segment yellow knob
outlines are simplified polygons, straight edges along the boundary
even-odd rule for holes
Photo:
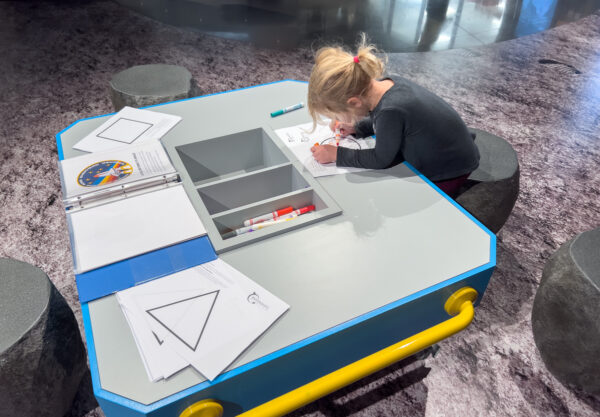
[[[477,298],[478,294],[476,290],[470,287],[463,287],[451,295],[446,302],[444,307],[447,313],[452,316],[456,315],[461,311],[461,307],[463,303],[467,301],[474,302]]]
[[[221,417],[223,414],[223,407],[217,402],[211,399],[205,399],[194,404],[185,409],[180,415],[179,417]]]

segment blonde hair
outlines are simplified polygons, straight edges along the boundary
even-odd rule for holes
[[[318,122],[322,121],[320,115],[331,117],[348,111],[347,101],[352,97],[361,97],[367,92],[372,80],[382,76],[385,69],[385,62],[374,54],[378,52],[375,46],[367,43],[367,36],[363,33],[359,39],[356,56],[339,46],[321,48],[316,52],[314,65],[310,76],[308,90],[308,110],[313,120],[313,131]]]

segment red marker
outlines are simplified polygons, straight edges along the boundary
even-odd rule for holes
[[[304,214],[308,212],[316,210],[314,205],[310,205],[305,207],[304,207],[294,211],[292,211],[296,213],[299,215]]]
[[[292,212],[294,208],[290,206],[283,209],[279,210],[263,215],[244,221],[244,226],[249,226],[276,218]]]
[[[272,220],[277,220],[290,218],[298,216],[315,210],[315,206],[314,205],[310,205],[293,211],[283,216],[277,217]]]

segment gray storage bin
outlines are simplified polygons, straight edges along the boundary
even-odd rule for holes
[[[233,133],[210,136],[198,139],[178,137],[166,144],[166,148],[205,227],[215,251],[220,253],[319,221],[340,214],[341,209],[310,174],[302,170],[302,166],[270,130],[260,127]],[[245,220],[289,206],[297,209],[314,204],[316,210],[286,222],[225,239],[223,235],[232,230],[242,227]]]
[[[285,156],[261,128],[257,128],[208,140],[200,141],[177,147],[177,151],[192,181],[197,185],[211,181],[230,177],[289,162]]]

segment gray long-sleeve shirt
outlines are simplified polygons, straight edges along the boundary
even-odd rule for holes
[[[356,125],[356,136],[360,138],[376,134],[376,144],[374,149],[357,150],[339,147],[337,151],[337,165],[375,169],[384,169],[406,161],[431,180],[437,181],[455,178],[473,171],[479,164],[479,152],[466,125],[456,111],[441,98],[423,87],[401,77],[389,77],[395,83],[384,95],[370,114]]]

